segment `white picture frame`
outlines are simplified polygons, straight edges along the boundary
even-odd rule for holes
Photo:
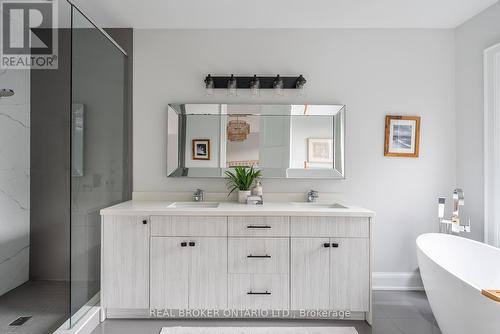
[[[333,163],[333,139],[329,138],[308,138],[308,163]]]

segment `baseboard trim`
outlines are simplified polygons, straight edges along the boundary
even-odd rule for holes
[[[373,290],[394,291],[423,291],[424,289],[422,281],[419,273],[415,272],[375,272],[371,275],[373,280],[372,282]]]

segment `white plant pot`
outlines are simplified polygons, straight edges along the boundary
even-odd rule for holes
[[[251,194],[251,192],[250,190],[242,191],[244,190],[239,190],[238,193],[238,202],[241,203],[246,204],[247,200],[247,196],[248,198]]]

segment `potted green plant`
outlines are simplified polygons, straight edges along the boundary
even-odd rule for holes
[[[227,170],[225,173],[228,178],[227,187],[229,191],[228,196],[236,190],[238,190],[238,203],[246,203],[247,198],[251,193],[251,188],[255,180],[261,176],[261,171],[254,168],[253,166],[249,167],[241,167],[239,166],[234,168],[234,170]]]

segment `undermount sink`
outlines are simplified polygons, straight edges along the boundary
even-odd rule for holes
[[[169,205],[168,208],[217,208],[220,204],[216,202],[176,202]]]
[[[305,202],[292,202],[291,204],[294,206],[306,208],[310,208],[329,209],[347,209],[347,207],[337,203],[325,203]]]

